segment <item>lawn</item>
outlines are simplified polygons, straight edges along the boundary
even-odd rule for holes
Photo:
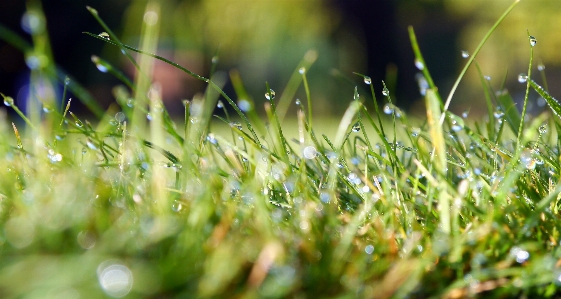
[[[460,298],[471,297],[512,298],[561,297],[560,202],[560,105],[548,92],[543,69],[534,70],[533,49],[541,44],[528,32],[528,72],[518,77],[526,87],[525,103],[519,110],[506,89],[494,90],[482,74],[481,87],[485,95],[487,115],[474,119],[447,111],[457,87],[469,67],[477,68],[476,57],[484,43],[519,1],[515,2],[501,15],[471,54],[448,97],[441,96],[423,59],[413,28],[409,32],[416,65],[424,79],[425,117],[413,120],[392,104],[392,95],[384,86],[383,99],[376,100],[372,80],[366,75],[354,74],[357,86],[345,114],[338,121],[315,119],[306,75],[314,61],[304,58],[294,74],[308,97],[298,102],[264,83],[265,115],[257,115],[238,76],[231,76],[236,95],[228,95],[213,81],[150,52],[151,28],[144,28],[144,42],[139,50],[122,43],[93,8],[88,8],[105,32],[85,34],[121,49],[142,74],[158,58],[207,83],[205,95],[184,102],[184,119],[172,119],[161,102],[160,90],[143,74],[133,82],[102,58],[92,59],[98,67],[124,81],[114,92],[117,103],[103,111],[78,83],[59,72],[40,43],[29,44],[0,26],[0,37],[29,54],[32,80],[39,87],[41,77],[59,81],[77,97],[71,100],[63,96],[61,108],[38,96],[25,115],[8,94],[1,94],[5,104],[24,120],[14,121],[0,113],[0,197],[0,297],[5,298],[204,298],[324,298]],[[539,116],[527,116],[528,91],[535,90],[551,109]],[[73,102],[82,101],[95,116],[89,119],[73,113]],[[287,122],[285,115],[287,104],[297,107],[297,118]],[[213,116],[216,106],[230,108],[230,115]]]

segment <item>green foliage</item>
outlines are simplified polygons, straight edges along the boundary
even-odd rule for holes
[[[10,123],[5,114],[0,114],[0,134],[7,137],[0,142],[0,292],[3,298],[85,297],[90,298],[226,297],[265,298],[301,297],[420,298],[432,297],[459,298],[483,295],[491,297],[558,297],[561,283],[559,200],[560,191],[559,103],[531,78],[527,83],[544,98],[556,117],[545,114],[524,121],[505,89],[498,92],[481,79],[487,98],[489,117],[482,124],[447,111],[449,101],[443,102],[426,67],[422,72],[431,83],[426,91],[427,121],[415,122],[391,103],[390,91],[384,90],[385,106],[371,113],[361,103],[375,94],[369,76],[358,75],[369,87],[370,95],[360,95],[358,86],[333,138],[314,132],[311,102],[313,91],[307,84],[306,73],[316,58],[305,57],[296,70],[307,96],[307,104],[298,102],[297,139],[290,139],[283,119],[289,97],[299,87],[294,83],[281,94],[264,82],[266,93],[266,122],[256,114],[238,73],[230,74],[240,104],[220,89],[220,78],[206,78],[148,51],[123,44],[107,27],[105,35],[87,34],[121,49],[145,77],[146,59],[137,64],[130,51],[168,63],[209,85],[205,95],[185,102],[185,119],[173,122],[164,107],[157,86],[130,81],[101,57],[93,60],[126,84],[113,90],[117,102],[92,123],[73,113],[70,99],[60,111],[34,93],[28,115],[20,111],[9,95],[0,94],[6,105],[14,109],[26,123]],[[229,125],[227,135],[214,129],[211,119],[215,107],[224,108],[223,100],[233,108],[241,122],[227,114],[215,118]],[[32,70],[33,79],[61,80],[52,71],[55,62]],[[424,62],[412,28],[410,35],[417,61]],[[63,79],[65,88],[77,87],[77,83]],[[89,11],[104,26],[95,9]],[[4,31],[14,44],[20,41]]]

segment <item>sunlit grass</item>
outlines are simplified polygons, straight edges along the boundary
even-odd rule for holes
[[[292,84],[282,92],[261,82],[269,98],[265,105],[265,115],[259,116],[236,71],[230,74],[237,95],[223,93],[220,78],[206,78],[174,65],[209,85],[205,95],[186,101],[184,119],[172,119],[161,102],[160,89],[149,81],[150,60],[163,58],[121,43],[91,7],[106,34],[88,34],[120,48],[138,69],[137,81],[129,80],[101,58],[92,61],[125,82],[113,92],[118,102],[94,120],[81,119],[73,111],[72,102],[64,97],[61,109],[50,109],[37,94],[27,115],[17,109],[10,95],[1,95],[7,106],[14,109],[25,121],[13,123],[0,113],[0,135],[5,136],[0,143],[0,256],[0,293],[3,298],[27,298],[182,297],[261,297],[458,298],[485,295],[491,297],[558,297],[561,284],[561,253],[559,246],[559,128],[560,104],[528,73],[524,82],[542,96],[553,112],[526,118],[518,111],[506,89],[494,90],[481,75],[488,106],[488,115],[477,120],[450,113],[434,86],[412,28],[409,32],[417,65],[428,83],[425,89],[426,118],[419,120],[392,105],[389,90],[371,112],[363,103],[375,100],[371,78],[356,73],[357,88],[342,119],[322,119],[313,113],[312,92],[306,85],[306,70],[314,66],[313,52],[297,66]],[[79,84],[55,72],[54,61],[32,69],[32,77],[59,81],[94,108],[88,97],[82,98]],[[29,55],[39,54],[4,30],[2,35]],[[301,82],[307,96],[298,103],[283,94],[293,94]],[[138,64],[128,52],[145,53]],[[227,106],[235,112],[221,111],[221,116],[212,115]],[[296,115],[286,114],[290,107],[296,107]],[[465,68],[475,61],[476,50]],[[504,14],[477,49],[506,15]]]

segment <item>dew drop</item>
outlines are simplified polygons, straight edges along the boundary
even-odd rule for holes
[[[389,97],[389,91],[385,86],[382,91],[382,94],[387,97],[388,95]]]
[[[98,36],[109,40],[110,38],[109,34],[106,32],[101,32]]]
[[[461,116],[463,117],[461,118],[467,118],[469,114],[469,112],[468,111],[464,111]]]
[[[12,97],[7,96],[7,97],[4,98],[4,105],[10,107],[14,104],[14,101]]]
[[[529,38],[530,45],[533,47],[537,44],[537,39],[533,36],[530,35]]]
[[[545,65],[544,65],[540,63],[537,67],[538,71],[544,71],[545,69]]]
[[[250,102],[244,99],[240,99],[237,104],[238,104],[238,106],[243,112],[247,112],[251,110],[252,108],[252,106]]]
[[[69,85],[71,81],[71,79],[67,77],[66,76],[64,83],[65,85]]]
[[[489,76],[484,76],[484,78],[486,81],[490,81],[491,79],[491,77]]]
[[[394,111],[390,105],[388,104],[386,104],[383,109],[384,113],[389,115],[390,113],[391,115]]]
[[[419,61],[421,60],[415,59],[414,63],[417,68],[417,69],[422,70],[424,69],[424,65],[423,62]]]
[[[98,64],[97,62],[96,67],[100,72],[106,73],[108,71],[107,67],[106,67],[99,63]]]
[[[218,100],[217,104],[217,108],[221,108],[220,109],[224,107],[223,102],[220,100]]]
[[[499,119],[503,117],[504,115],[504,113],[500,108],[496,110],[493,114],[496,119]]]
[[[520,83],[524,83],[526,82],[528,78],[526,74],[522,73],[518,75],[518,82]]]
[[[302,68],[299,68],[298,72],[302,75],[305,74],[306,70],[306,68],[304,67],[300,67]]]
[[[374,251],[374,246],[372,245],[367,245],[365,248],[365,253],[369,255],[371,255]]]
[[[131,271],[124,265],[108,260],[99,265],[97,272],[98,280],[100,285],[106,294],[110,295],[108,296],[119,298],[124,297],[129,293],[132,288],[133,284],[133,275]]]
[[[365,76],[364,79],[364,83],[368,85],[370,85],[372,82],[371,78],[367,76]]]
[[[96,145],[90,140],[88,139],[86,143],[89,148],[93,150],[97,150],[98,149]]]
[[[211,60],[212,64],[217,64],[219,60],[219,57],[217,56],[213,56]]]
[[[316,158],[316,157],[318,153],[315,147],[313,146],[308,146],[303,149],[303,155],[305,159],[312,159]]]
[[[539,132],[540,134],[544,134],[547,133],[547,125],[543,125],[539,127]]]
[[[296,105],[301,105],[301,101],[298,99],[296,99],[295,102]]]
[[[125,119],[126,118],[124,113],[122,112],[117,112],[114,117],[116,121],[121,122],[123,122]]]
[[[242,130],[243,128],[242,124],[240,122],[236,121],[232,121],[231,123],[230,121],[230,126],[232,127],[236,127],[237,129]]]
[[[463,50],[462,52],[461,50],[461,54],[462,58],[468,58],[470,55],[468,51]]]
[[[358,122],[354,124],[352,128],[352,132],[359,132],[361,130],[360,125]]]
[[[38,13],[31,11],[29,11],[23,14],[21,21],[21,26],[24,31],[29,34],[33,34],[42,32],[44,30],[45,26],[45,25],[42,19]]]
[[[271,89],[269,89],[271,90],[265,93],[265,98],[268,100],[273,100],[275,97],[275,91]]]

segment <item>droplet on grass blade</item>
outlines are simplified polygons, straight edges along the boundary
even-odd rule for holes
[[[220,109],[224,107],[223,102],[220,100],[218,100],[217,104],[217,108],[221,108]]]
[[[303,149],[303,154],[304,158],[308,159],[312,159],[316,158],[317,154],[318,154],[316,148],[312,146],[308,146]]]
[[[106,32],[100,32],[102,33],[98,34],[98,36],[109,40],[110,38],[109,34]]]
[[[528,77],[527,76],[526,74],[522,73],[518,75],[518,81],[519,83],[523,83],[527,82]]]
[[[238,104],[238,106],[243,112],[247,112],[251,110],[252,108],[252,106],[250,102],[244,99],[240,99],[237,104]]]
[[[45,24],[43,20],[39,14],[34,11],[28,11],[23,14],[23,15],[21,19],[21,26],[24,31],[29,34],[35,34],[40,33],[44,30],[45,26]]]
[[[300,67],[302,68],[299,68],[298,72],[302,75],[305,74],[306,70],[306,68],[304,67]]]
[[[351,128],[352,132],[359,132],[361,128],[360,129],[360,125],[359,123],[355,123],[352,128],[352,130]]]
[[[390,94],[388,89],[385,87],[384,87],[382,91],[382,94],[387,97],[388,95],[389,97],[389,93]]]
[[[530,35],[529,38],[530,45],[533,47],[537,44],[537,39],[533,36]]]
[[[544,65],[540,63],[537,67],[538,71],[544,71],[545,69],[545,65]]]
[[[365,76],[364,79],[364,83],[368,85],[370,85],[372,82],[371,78],[367,76]]]
[[[392,107],[388,104],[386,104],[383,109],[384,113],[387,114],[392,114],[394,111]]]
[[[424,65],[423,62],[419,61],[421,60],[415,59],[414,63],[416,67],[418,70],[422,70],[424,69]]]
[[[462,58],[468,58],[470,55],[468,51],[464,50],[460,52],[462,53],[461,54]]]
[[[14,101],[12,97],[6,96],[8,97],[4,97],[4,105],[10,107],[14,104]]]
[[[271,89],[269,90],[271,91],[267,91],[265,94],[265,98],[270,101],[271,99],[272,101],[275,97],[275,91]]]

